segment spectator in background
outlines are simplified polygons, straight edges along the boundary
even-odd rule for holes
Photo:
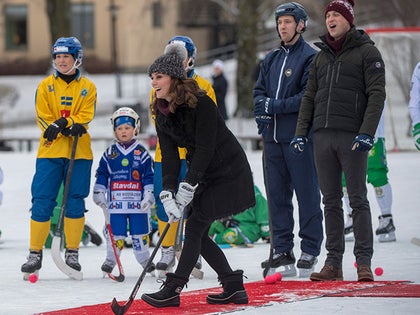
[[[228,120],[227,110],[226,107],[225,100],[228,88],[228,82],[224,74],[224,62],[218,59],[217,59],[212,62],[213,72],[212,76],[213,84],[213,88],[216,95],[216,99],[219,110],[223,117],[225,121]]]

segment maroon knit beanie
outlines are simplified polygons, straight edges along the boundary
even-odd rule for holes
[[[354,4],[354,0],[332,0],[327,6],[325,12],[325,14],[330,11],[335,11],[339,13],[349,22],[351,26],[353,26],[354,18],[354,12],[353,8]]]

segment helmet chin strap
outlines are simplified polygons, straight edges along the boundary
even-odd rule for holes
[[[299,23],[296,26],[294,35],[292,37],[289,41],[285,42],[287,41],[285,41],[284,40],[285,44],[289,44],[289,43],[293,42],[293,41],[298,34],[299,34],[299,35],[303,33],[301,30],[300,32],[296,29],[298,29]],[[281,37],[279,33],[280,39]]]
[[[74,69],[78,69],[81,65],[83,63],[79,62],[81,61],[75,60],[75,62],[70,70],[65,73],[61,73],[64,75],[67,75],[73,71]],[[58,71],[59,71],[56,65],[55,58],[53,61],[53,68]]]

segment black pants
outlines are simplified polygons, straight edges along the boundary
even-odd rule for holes
[[[314,154],[320,187],[323,197],[326,237],[326,248],[328,252],[325,264],[342,269],[342,260],[345,248],[344,229],[344,223],[342,203],[343,192],[342,185],[342,171],[345,176],[352,214],[355,241],[353,251],[358,265],[366,264],[370,266],[373,253],[373,236],[371,215],[369,203],[367,197],[366,177],[367,165],[367,152],[357,152],[351,151],[351,144],[357,134],[349,132],[329,129],[322,129],[314,132]]]
[[[220,248],[208,235],[208,231],[210,226],[213,221],[204,219],[195,215],[194,212],[187,218],[185,229],[185,236],[183,248],[181,255],[175,274],[188,279],[194,267],[200,254],[217,274],[220,278],[232,272],[232,270],[223,252]]]

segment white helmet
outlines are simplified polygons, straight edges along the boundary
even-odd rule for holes
[[[135,129],[135,136],[136,134],[137,136],[140,131],[140,118],[139,116],[132,108],[128,107],[122,107],[120,108],[114,112],[111,118],[111,121],[114,131],[120,124],[127,123],[131,124]]]

